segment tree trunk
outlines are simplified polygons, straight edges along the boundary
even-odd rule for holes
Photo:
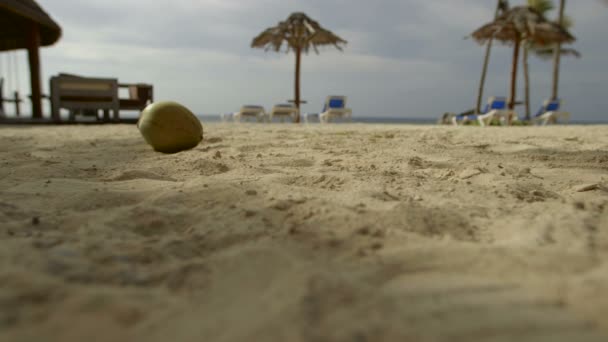
[[[558,98],[559,77],[561,52],[561,44],[557,44],[554,51],[553,81],[552,96],[553,101]],[[563,23],[564,12],[565,6],[565,0],[560,0],[559,14],[558,21],[560,27]]]
[[[32,117],[38,119],[42,118],[41,82],[40,69],[40,60],[39,56],[40,36],[38,24],[32,23],[29,29],[28,46],[28,52],[30,72],[32,111]]]
[[[525,85],[525,117],[526,121],[530,121],[530,88],[529,71],[528,58],[529,50],[528,41],[526,40],[524,41],[523,60],[524,75]]]
[[[512,67],[511,83],[510,96],[508,107],[510,110],[514,110],[516,99],[516,84],[518,64],[519,52],[521,40],[519,37],[514,41],[514,47]]]
[[[302,48],[298,47],[295,50],[296,57],[295,74],[295,95],[294,99],[295,105],[298,110],[298,112],[296,116],[296,123],[300,123],[300,112],[299,114],[300,106],[300,75],[301,53],[301,49]]]
[[[485,81],[487,72],[487,69],[489,62],[493,40],[491,38],[487,43],[483,66],[478,93],[475,113],[478,114],[481,112],[481,107],[483,99],[483,90],[485,85]]]
[[[487,70],[491,53],[491,49],[493,44],[493,40],[491,38],[487,43],[482,71],[478,93],[475,113],[477,114],[481,112],[481,108],[483,97],[483,89],[484,89]],[[495,12],[495,20],[499,16],[501,9],[504,5],[502,0],[497,0],[497,6]]]

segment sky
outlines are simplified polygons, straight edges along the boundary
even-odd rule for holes
[[[421,118],[436,118],[446,111],[461,112],[474,107],[485,48],[464,37],[493,18],[494,0],[224,0],[38,0],[39,4],[60,24],[64,32],[59,42],[41,51],[44,91],[48,94],[48,78],[60,72],[101,77],[117,77],[121,83],[141,82],[154,84],[155,100],[173,100],[183,104],[198,114],[215,114],[237,111],[242,104],[260,104],[268,108],[294,97],[294,55],[250,48],[252,38],[269,26],[273,26],[293,12],[301,11],[349,42],[342,53],[331,47],[321,48],[320,54],[310,53],[302,58],[301,94],[305,101],[302,112],[319,112],[327,95],[346,95],[354,116]],[[585,121],[607,121],[608,72],[605,63],[608,53],[608,6],[600,0],[572,0],[567,2],[566,12],[575,22],[572,32],[578,39],[574,46],[582,53],[582,58],[562,58],[560,96],[564,100],[564,109],[572,112],[573,119]],[[497,44],[492,52],[484,97],[492,95],[508,95],[513,48]],[[551,92],[552,62],[530,57],[532,105],[534,111]],[[29,95],[25,53],[20,51],[20,87]],[[518,98],[522,100],[523,78],[520,72]],[[523,0],[511,0],[511,6],[523,4]],[[556,10],[549,17],[557,17]],[[517,107],[521,115],[524,107]]]

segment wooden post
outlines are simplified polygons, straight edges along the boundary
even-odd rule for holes
[[[295,74],[295,106],[296,106],[298,110],[298,114],[296,116],[296,123],[300,123],[300,112],[299,114],[300,106],[300,75],[301,53],[301,47],[297,46],[295,50],[296,57]]]
[[[39,49],[40,43],[40,34],[38,24],[33,21],[30,26],[27,45],[29,61],[31,90],[32,112],[32,117],[38,119],[42,119],[41,83]]]
[[[3,89],[3,85],[4,79],[0,77],[0,116],[1,118],[4,114],[4,104]]]
[[[493,39],[491,37],[487,42],[482,72],[480,82],[478,90],[478,94],[477,101],[475,109],[475,113],[478,114],[481,112],[481,108],[483,95],[483,91],[485,84],[486,75],[493,43]],[[502,11],[504,11],[506,4],[501,0],[497,0],[497,6],[495,12],[494,21],[498,18]]]
[[[554,53],[553,73],[552,96],[552,100],[556,100],[558,97],[559,77],[561,53],[561,45],[562,44],[558,43],[555,48]],[[561,27],[563,24],[564,12],[565,4],[565,0],[561,0],[560,2],[558,22]]]
[[[18,118],[20,115],[20,104],[21,100],[19,97],[19,93],[18,91],[14,91],[14,99],[16,115]]]
[[[525,117],[526,121],[530,121],[530,117],[531,113],[530,110],[530,93],[529,66],[528,62],[529,48],[528,38],[526,38],[523,43],[523,58],[524,78],[525,86],[524,90],[525,100]]]

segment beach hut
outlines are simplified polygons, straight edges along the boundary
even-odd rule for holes
[[[309,17],[305,13],[299,12],[292,13],[285,21],[279,22],[277,26],[271,27],[265,30],[253,39],[251,46],[253,48],[262,48],[279,52],[285,43],[287,51],[293,50],[295,53],[295,97],[293,101],[296,108],[300,109],[300,76],[301,52],[308,53],[311,47],[318,54],[318,47],[325,45],[334,45],[338,50],[342,50],[342,46],[346,45],[346,41],[325,28],[321,27],[319,23]],[[300,118],[298,113],[295,121],[299,122]]]
[[[544,46],[559,43],[571,43],[576,39],[569,32],[556,23],[548,21],[541,13],[530,7],[526,6],[518,6],[512,8],[505,12],[493,21],[484,25],[472,33],[472,37],[479,43],[482,44],[491,39],[497,40],[507,44],[513,44],[513,58],[509,107],[512,111],[516,102],[516,85],[517,65],[521,43],[527,40],[539,46]]]
[[[39,49],[40,46],[48,46],[57,42],[61,35],[61,27],[33,0],[0,0],[0,52],[5,51],[21,49],[26,49],[28,54],[30,73],[32,108],[32,118],[42,118],[41,83]]]

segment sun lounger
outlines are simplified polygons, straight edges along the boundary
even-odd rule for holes
[[[476,120],[479,122],[480,126],[487,126],[496,118],[500,119],[501,125],[509,121],[509,119],[517,116],[514,111],[507,109],[507,102],[505,97],[501,97],[493,96],[488,99],[488,102],[483,110],[480,114],[464,114],[453,116],[452,121],[453,125],[465,124],[467,121]]]
[[[272,122],[275,117],[279,118],[282,123],[285,118],[291,118],[292,122],[296,122],[296,118],[299,113],[298,109],[295,105],[291,104],[278,104],[274,106],[269,114],[269,121]]]
[[[560,111],[561,104],[562,104],[561,100],[557,99],[555,100],[548,100],[544,101],[542,106],[532,120],[533,122],[538,124],[545,125],[548,123],[556,123],[559,119],[563,119],[567,123],[571,117],[569,112]]]
[[[320,120],[319,113],[304,113],[303,116],[303,121],[306,123],[312,122],[313,121],[320,122]]]
[[[221,122],[226,122],[233,121],[234,119],[234,114],[236,113],[230,112],[228,113],[222,113],[220,114],[220,118]]]
[[[332,118],[343,118],[348,120],[352,120],[352,111],[350,108],[346,108],[346,96],[328,96],[326,99],[323,110],[319,115],[320,122],[325,123],[330,122]]]
[[[242,120],[240,119],[255,118],[259,122],[263,122],[266,118],[266,114],[265,110],[263,106],[255,105],[245,105],[240,108],[241,109],[233,114],[233,118],[235,122],[239,122]]]

